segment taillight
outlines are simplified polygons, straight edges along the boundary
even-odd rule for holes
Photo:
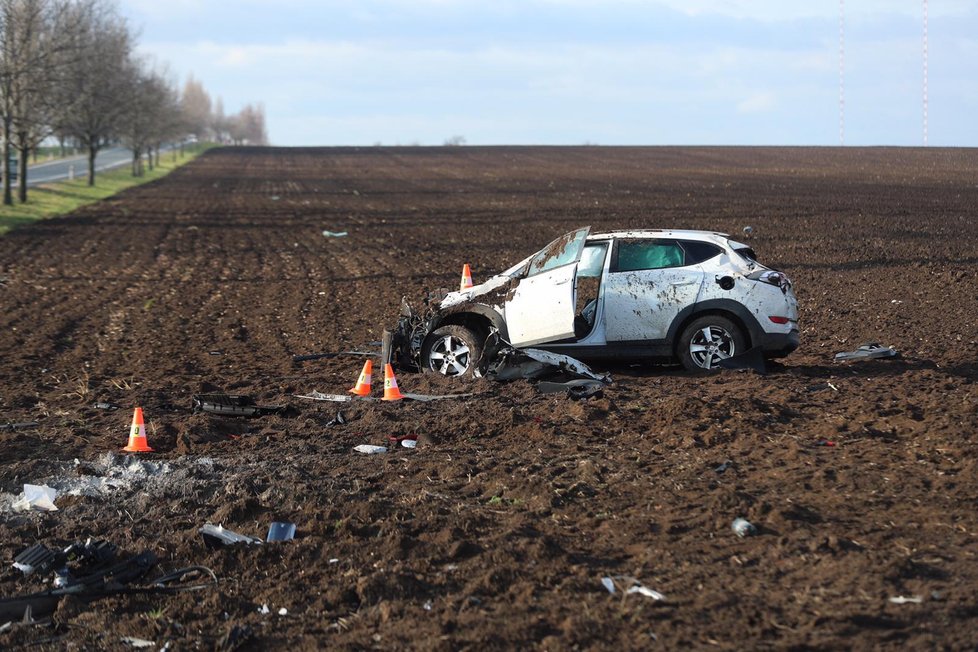
[[[783,325],[788,323],[790,321],[788,317],[784,316],[768,316],[769,320],[774,323]]]

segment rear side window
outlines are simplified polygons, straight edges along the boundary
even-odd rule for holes
[[[616,271],[620,272],[657,269],[683,266],[685,257],[683,250],[676,240],[649,240],[619,241],[617,248],[617,258]]]
[[[709,243],[698,241],[681,241],[681,245],[685,253],[685,265],[692,265],[704,262],[722,253],[722,249],[715,245]]]

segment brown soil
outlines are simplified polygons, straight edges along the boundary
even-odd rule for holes
[[[377,148],[356,149],[227,149],[214,151],[157,183],[0,238],[0,423],[38,421],[37,429],[0,430],[0,491],[18,495],[22,484],[98,478],[127,467],[123,454],[133,405],[145,409],[152,453],[133,483],[95,495],[59,496],[54,514],[0,512],[0,594],[10,596],[50,586],[11,568],[12,557],[37,541],[60,546],[90,536],[109,539],[131,554],[151,549],[163,559],[154,575],[198,563],[215,570],[221,585],[204,592],[65,603],[52,622],[0,632],[0,648],[119,648],[127,635],[182,649],[216,647],[232,630],[245,633],[245,649],[759,649],[974,649],[978,641],[978,454],[978,183],[978,151],[945,149],[667,148]],[[528,382],[457,384],[403,372],[398,380],[403,392],[475,392],[472,398],[434,403],[317,403],[291,398],[297,392],[343,393],[355,382],[364,358],[347,356],[294,364],[291,355],[366,347],[396,320],[400,297],[456,285],[463,262],[471,263],[476,283],[577,226],[599,229],[678,226],[736,233],[751,224],[760,260],[789,273],[801,302],[802,347],[765,376],[740,371],[698,376],[645,364],[596,367],[616,379],[603,398],[577,402],[560,395],[539,395]],[[262,538],[273,519],[297,523],[296,540],[257,548],[207,550],[196,530],[207,521]],[[192,393],[247,393],[260,404],[289,404],[284,415],[239,419],[190,414]],[[833,355],[873,340],[900,350],[898,360],[834,364]],[[634,577],[667,600],[605,591],[604,576]],[[368,456],[351,449],[408,434],[419,434],[419,447]],[[742,515],[758,526],[757,536],[737,538],[730,523]],[[115,413],[92,408],[98,400],[121,404]],[[349,423],[327,428],[340,406]],[[348,237],[326,238],[321,231],[349,231]]]

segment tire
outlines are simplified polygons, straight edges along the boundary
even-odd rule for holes
[[[747,350],[746,338],[742,330],[729,319],[716,315],[707,315],[696,319],[685,328],[677,344],[677,355],[685,368],[690,371],[701,371],[713,369],[718,361],[742,353]]]
[[[422,345],[420,360],[422,373],[439,373],[448,377],[473,376],[482,355],[483,342],[476,333],[466,327],[455,325],[448,325],[436,329],[429,334]]]

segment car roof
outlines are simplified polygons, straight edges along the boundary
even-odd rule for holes
[[[728,234],[713,231],[681,229],[648,229],[646,230],[625,230],[594,234],[588,236],[587,240],[602,240],[615,238],[640,239],[671,238],[719,242],[724,242],[729,238]]]

